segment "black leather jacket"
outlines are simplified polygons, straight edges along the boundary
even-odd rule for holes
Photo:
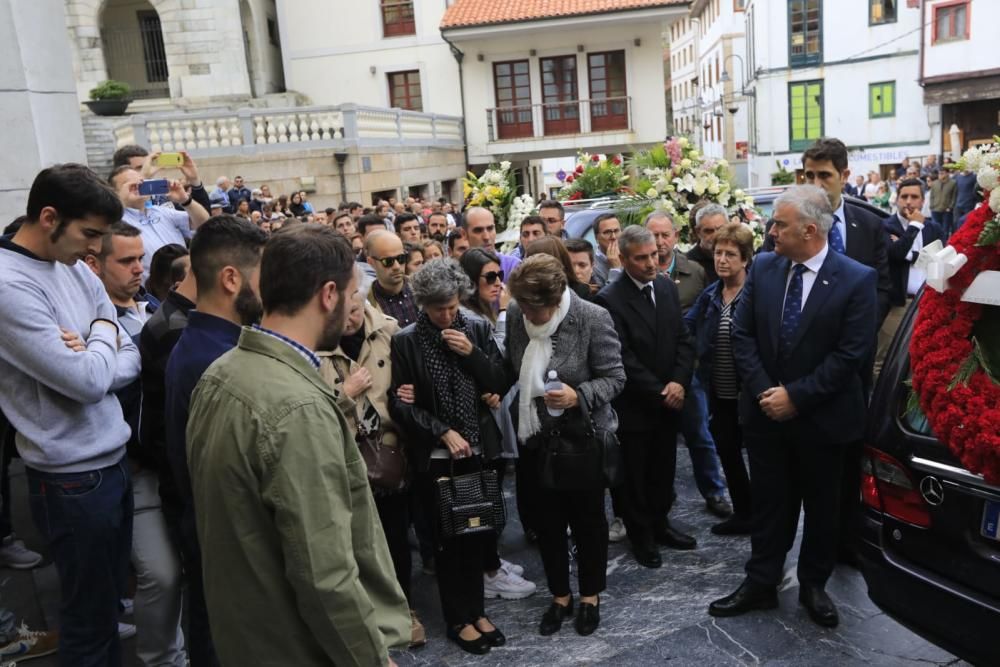
[[[432,449],[444,447],[439,438],[452,427],[440,419],[441,412],[431,378],[425,365],[416,332],[416,324],[411,324],[395,334],[391,342],[392,382],[389,398],[389,409],[392,419],[406,434],[410,464],[418,471],[423,472],[427,470]],[[470,336],[474,349],[468,357],[459,357],[459,365],[475,379],[478,394],[495,393],[503,396],[507,389],[502,355],[494,340],[491,327],[484,319],[468,317]],[[496,430],[492,414],[481,400],[478,404],[480,426]],[[397,396],[398,387],[412,383],[415,393],[415,402],[410,404],[400,401]],[[499,435],[498,433],[482,434],[482,440]],[[489,448],[484,443],[484,453]]]

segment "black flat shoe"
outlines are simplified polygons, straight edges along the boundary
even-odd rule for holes
[[[637,562],[644,567],[653,569],[661,567],[662,561],[660,554],[654,545],[633,544],[633,554]]]
[[[493,631],[485,631],[476,626],[476,628],[491,647],[500,647],[506,644],[506,637],[495,625]]]
[[[716,617],[729,617],[741,615],[753,610],[775,609],[778,605],[778,601],[775,588],[761,585],[746,579],[737,590],[730,595],[711,603],[709,607],[709,614]]]
[[[710,529],[713,534],[720,535],[750,535],[752,531],[751,520],[734,515],[723,521],[712,526]]]
[[[811,619],[820,626],[831,628],[836,627],[839,623],[839,615],[832,601],[823,589],[815,586],[804,586],[800,588],[799,600],[806,608]]]
[[[543,636],[548,636],[558,632],[561,628],[563,620],[573,616],[573,604],[572,597],[567,605],[563,605],[553,602],[543,615],[539,627],[539,633]]]
[[[600,620],[599,607],[599,601],[597,605],[581,602],[579,605],[577,615],[575,621],[575,628],[577,633],[582,636],[587,636],[591,634],[598,628]]]
[[[449,628],[446,636],[463,650],[471,654],[480,655],[485,655],[492,649],[482,632],[478,638],[470,640],[463,639],[459,634],[461,627],[457,629]]]
[[[694,537],[687,535],[676,530],[668,523],[654,535],[655,542],[660,545],[666,546],[678,550],[692,550],[696,548],[697,543]]]

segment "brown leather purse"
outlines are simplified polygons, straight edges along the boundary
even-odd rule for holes
[[[375,488],[391,492],[400,492],[406,488],[408,480],[408,463],[396,431],[382,427],[378,431],[369,433],[358,432],[356,436],[357,443],[366,465],[369,483]]]

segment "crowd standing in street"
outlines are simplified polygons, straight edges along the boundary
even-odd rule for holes
[[[525,538],[538,546],[550,602],[536,622],[539,635],[553,635],[570,617],[579,636],[599,632],[610,541],[627,540],[638,565],[658,569],[673,551],[699,547],[686,527],[672,521],[677,444],[684,441],[714,534],[751,537],[744,584],[707,610],[715,617],[773,608],[801,506],[806,512],[798,568],[802,604],[816,624],[832,628],[840,617],[824,588],[837,561],[854,565],[862,423],[872,379],[903,313],[927,278],[915,262],[922,248],[949,235],[975,203],[975,175],[948,176],[937,164],[903,164],[886,185],[877,174],[852,179],[843,142],[822,138],[803,154],[805,185],[792,186],[777,198],[762,252],[755,254],[752,230],[720,205],[702,202],[691,217],[690,247],[682,253],[681,230],[671,214],[658,210],[628,226],[610,209],[588,225],[594,242],[571,237],[562,203],[542,199],[508,247],[497,247],[497,221],[490,209],[408,197],[319,208],[301,191],[272,195],[270,185],[221,175],[208,193],[194,159],[185,153],[163,196],[142,195],[142,183],[160,175],[155,154],[136,146],[122,148],[107,178],[73,163],[44,169],[34,180],[24,214],[0,239],[0,402],[4,428],[0,464],[0,565],[30,569],[42,560],[10,531],[7,471],[14,449],[26,465],[32,515],[60,574],[59,633],[13,628],[10,611],[0,609],[0,643],[19,641],[29,658],[57,651],[65,666],[121,665],[122,602],[133,597],[138,659],[145,665],[392,665],[391,651],[435,641],[420,620],[441,613],[448,641],[477,656],[512,641],[486,613],[485,598],[520,599],[539,590],[501,551],[507,509],[501,490],[510,473]],[[441,610],[421,608],[412,593],[411,529],[419,547],[420,569],[436,578]],[[856,198],[895,211],[883,221]],[[575,597],[569,564],[571,544],[578,568]]]

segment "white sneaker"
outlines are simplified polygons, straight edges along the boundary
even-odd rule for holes
[[[501,564],[501,569],[509,573],[522,577],[524,573],[524,568],[517,564],[512,563],[506,560],[501,558],[500,560]]]
[[[128,616],[133,614],[134,610],[134,600],[131,598],[121,598],[120,602],[122,609],[121,614],[124,616]]]
[[[514,600],[526,598],[536,592],[536,585],[511,572],[500,569],[493,578],[484,572],[484,595],[488,598],[498,597],[509,600]]]
[[[7,567],[14,569],[30,569],[38,565],[43,560],[43,556],[26,548],[23,541],[16,539],[16,535],[12,534],[4,538],[0,546],[0,566]]]
[[[623,541],[627,535],[627,531],[621,518],[615,517],[609,527],[609,541],[615,543]]]
[[[121,640],[125,640],[135,636],[137,632],[135,625],[121,622],[118,622],[118,630],[119,636]]]

